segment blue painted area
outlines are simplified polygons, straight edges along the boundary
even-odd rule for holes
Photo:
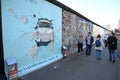
[[[43,67],[47,65],[56,61],[57,60],[61,59],[60,55],[55,55],[57,56],[50,57],[46,59],[38,61],[38,62],[31,64],[28,65],[20,68],[18,71],[20,76],[22,75],[20,74],[26,74],[35,70]]]
[[[2,25],[3,39],[4,55],[4,59],[10,58],[12,57],[16,58],[18,64],[19,76],[21,76],[30,72],[37,69],[49,64],[61,58],[62,58],[61,48],[62,44],[62,9],[44,0],[19,0],[21,1],[15,0],[2,0]],[[46,18],[50,20],[52,20],[52,24],[54,33],[54,38],[53,42],[46,46],[43,46],[41,45],[36,52],[34,56],[30,56],[29,54],[29,50],[34,47],[36,46],[35,40],[31,40],[32,33],[36,30],[34,29],[37,24],[38,18]],[[49,58],[54,58],[51,60],[49,60]],[[7,73],[7,68],[6,71]],[[55,57],[56,56],[58,57]],[[42,62],[43,61],[45,62]],[[5,66],[6,68],[6,65]]]

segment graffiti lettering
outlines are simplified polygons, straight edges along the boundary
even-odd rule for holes
[[[18,72],[22,72],[28,70],[30,70],[32,68],[43,64],[53,60],[59,57],[57,55],[55,56],[42,61],[40,61],[34,64],[30,65],[27,66],[19,70],[18,71]]]

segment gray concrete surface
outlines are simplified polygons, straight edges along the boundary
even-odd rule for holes
[[[96,60],[95,54],[95,50],[93,48],[92,51],[91,56],[87,57],[86,58],[85,53],[82,55],[78,56],[75,54],[73,54],[64,59],[58,61],[41,69],[35,71],[22,77],[21,76],[21,80],[120,80],[120,58],[116,58],[116,62],[115,63],[109,62],[108,52],[106,48],[102,53],[102,60],[100,61]]]

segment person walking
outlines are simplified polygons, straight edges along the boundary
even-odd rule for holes
[[[105,34],[104,37],[104,43],[106,46],[108,35],[109,34]]]
[[[91,32],[88,32],[88,35],[85,40],[86,42],[86,56],[90,56],[91,52],[92,45],[94,41],[94,39],[92,35],[91,36]]]
[[[108,47],[109,55],[109,61],[113,61],[111,62],[115,63],[115,51],[117,48],[117,39],[114,33],[112,31],[109,37],[108,37],[106,46],[105,47],[109,46]]]
[[[105,46],[103,40],[102,41],[101,36],[102,35],[98,34],[96,39],[95,44],[96,56],[97,60],[101,60],[101,54],[104,47],[105,49]]]
[[[82,54],[81,55],[83,54],[83,40],[84,42],[83,37],[82,35],[79,35],[78,44],[77,43],[78,49],[78,55]]]

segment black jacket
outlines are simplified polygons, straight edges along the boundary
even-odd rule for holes
[[[94,39],[91,35],[90,44],[91,46],[94,41]],[[87,39],[88,35],[85,40],[87,44]]]
[[[107,40],[107,42],[105,46],[106,48],[108,45],[108,49],[112,50],[116,50],[117,48],[117,38],[114,36],[109,36]]]

